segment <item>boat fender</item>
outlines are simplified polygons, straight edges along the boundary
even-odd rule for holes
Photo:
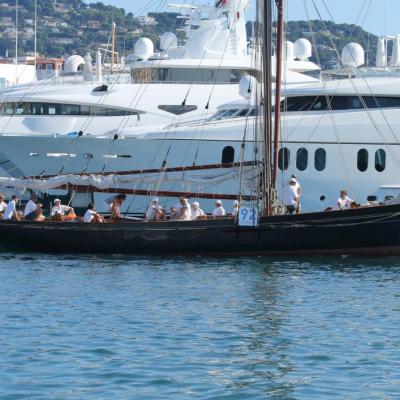
[[[117,140],[119,138],[118,134],[115,134],[113,138],[113,140]]]
[[[80,138],[83,134],[83,132],[81,129],[78,133],[78,135]]]

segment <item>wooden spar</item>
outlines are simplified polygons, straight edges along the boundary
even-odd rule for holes
[[[111,57],[111,73],[113,73],[114,66],[115,48],[115,40],[116,26],[115,22],[112,22],[112,36],[111,40],[112,42]]]
[[[273,152],[273,167],[272,186],[275,190],[277,187],[277,180],[278,158],[279,137],[280,129],[280,112],[281,92],[282,70],[282,60],[283,38],[284,12],[284,0],[276,0],[277,10],[277,37],[276,60],[276,78],[275,83],[276,87],[275,92],[275,114],[274,129]]]
[[[155,173],[164,173],[175,172],[194,171],[216,169],[233,168],[247,166],[254,166],[260,164],[256,161],[248,161],[244,162],[225,163],[215,164],[209,164],[181,167],[176,167],[156,169],[134,170],[107,172],[76,173],[66,174],[64,175],[73,175],[84,176],[101,175],[105,176],[114,175],[118,176],[131,175],[135,175]],[[58,176],[60,175],[39,175],[41,176],[23,177],[30,179],[46,179]]]
[[[77,185],[67,184],[69,185],[61,185],[58,187],[52,188],[52,190],[66,190],[73,191],[77,193],[103,193],[124,194],[128,195],[151,196],[156,195],[162,197],[183,197],[192,198],[213,199],[236,200],[240,197],[235,194],[199,193],[195,192],[182,192],[172,191],[133,189],[113,188],[99,189],[93,186]],[[241,198],[246,201],[252,201],[256,200],[256,196],[242,195]]]
[[[271,117],[272,113],[271,96],[271,78],[272,72],[271,63],[272,51],[271,53],[272,39],[272,7],[271,0],[261,0],[263,5],[263,22],[262,20],[263,32],[262,36],[263,40],[263,72],[264,104],[264,136],[263,140],[264,144],[264,152],[263,156],[264,160],[263,177],[263,197],[264,203],[263,205],[264,211],[267,215],[271,215],[272,211],[271,184],[271,142],[272,132]]]

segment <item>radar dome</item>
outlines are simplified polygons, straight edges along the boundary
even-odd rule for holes
[[[364,59],[364,49],[360,44],[352,42],[354,43],[347,43],[342,50],[342,63],[345,68],[356,68],[364,64],[365,60]]]
[[[251,96],[255,94],[255,90],[257,85],[257,79],[254,77],[249,75],[245,75],[240,79],[239,84],[239,94],[243,97],[247,99],[251,97]]]
[[[85,62],[84,58],[78,55],[73,55],[69,57],[68,57],[64,65],[64,72],[67,73],[76,73],[78,70],[83,68],[85,64]]]
[[[291,60],[294,59],[294,43],[290,41],[286,41],[286,58]]]
[[[312,46],[309,40],[305,39],[306,38],[303,38],[296,40],[294,44],[294,57],[298,59],[304,61],[311,57],[312,55]]]
[[[177,37],[174,33],[170,32],[164,32],[160,37],[160,48],[163,50],[165,50],[177,48]]]
[[[148,38],[140,38],[136,43],[134,52],[135,56],[139,58],[144,60],[148,60],[154,53],[154,46],[152,41]]]

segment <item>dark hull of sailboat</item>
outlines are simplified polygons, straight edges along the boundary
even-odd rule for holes
[[[113,224],[88,224],[77,222],[0,222],[0,235],[3,247],[31,251],[41,251],[57,253],[77,252],[98,254],[103,253],[140,254],[156,255],[179,254],[230,255],[336,255],[340,254],[381,256],[382,255],[400,255],[400,205],[392,205],[354,209],[354,210],[311,213],[292,216],[277,216],[261,218],[258,228],[235,226],[233,219],[222,219],[182,222],[132,222]]]

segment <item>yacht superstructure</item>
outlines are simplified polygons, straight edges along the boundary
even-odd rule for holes
[[[291,174],[297,175],[303,186],[303,206],[305,210],[325,208],[334,204],[340,189],[347,188],[357,201],[362,203],[372,199],[382,201],[388,196],[397,196],[400,192],[397,176],[400,165],[399,135],[400,77],[361,77],[317,83],[295,88],[286,88],[282,105],[283,116],[278,167],[281,188],[286,184]],[[254,148],[258,145],[256,135],[260,112],[259,106],[251,98],[220,105],[217,112],[209,119],[170,125],[154,131],[131,129],[123,130],[118,137],[111,135],[87,135],[77,136],[59,135],[50,138],[47,134],[30,136],[20,135],[1,135],[0,141],[3,153],[12,155],[12,163],[24,176],[37,176],[45,174],[58,174],[64,170],[72,173],[158,169],[164,166],[170,168],[182,166],[201,165],[248,161],[254,160]],[[157,190],[199,191],[194,182],[190,188],[178,182],[158,184],[144,180],[137,188]],[[210,183],[209,190],[214,193],[229,193],[237,190],[237,179],[232,176],[217,184]],[[145,208],[148,202],[147,197],[138,208]]]

